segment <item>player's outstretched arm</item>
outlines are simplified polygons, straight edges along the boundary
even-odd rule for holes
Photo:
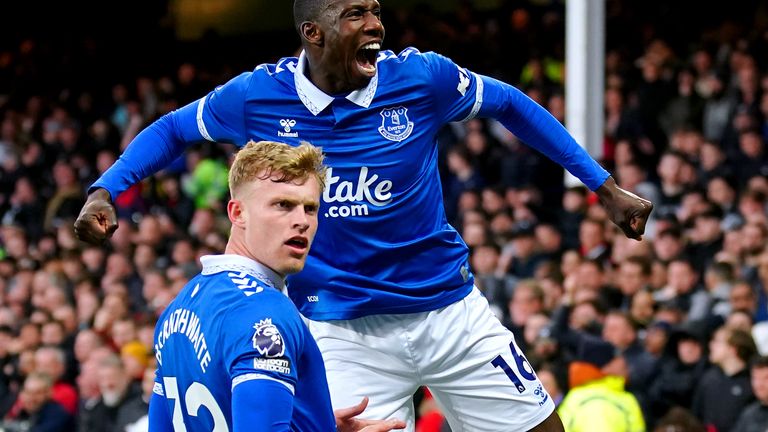
[[[403,429],[407,426],[404,421],[395,419],[381,420],[368,420],[355,418],[364,411],[368,403],[368,398],[364,397],[361,402],[354,406],[340,409],[334,411],[337,429],[338,432],[385,432],[395,430]]]
[[[108,191],[102,188],[98,188],[90,193],[74,225],[75,234],[81,240],[88,243],[96,245],[101,244],[111,236],[118,227],[116,210],[112,202]]]
[[[612,177],[608,177],[606,181],[596,191],[596,192],[602,204],[606,209],[609,217],[615,224],[621,228],[626,236],[641,241],[648,218],[653,208],[653,203],[619,187]]]

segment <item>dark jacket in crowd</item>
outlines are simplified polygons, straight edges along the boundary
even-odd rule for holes
[[[736,424],[730,432],[765,432],[768,428],[768,406],[758,401],[756,401],[748,406],[741,414]]]
[[[751,388],[749,370],[746,368],[732,376],[727,376],[720,367],[713,366],[703,375],[694,395],[692,412],[708,427],[714,427],[717,432],[729,432],[744,408],[755,399]]]
[[[70,432],[74,430],[75,422],[74,416],[70,415],[60,404],[50,401],[43,405],[37,413],[30,415],[23,411],[20,412],[19,416],[15,421],[17,425],[25,422],[29,425],[29,429],[22,429],[31,432]],[[8,425],[11,431],[12,425]]]

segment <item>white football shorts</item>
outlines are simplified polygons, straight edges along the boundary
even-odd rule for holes
[[[360,402],[363,396],[369,396],[369,405],[360,418],[377,419],[397,418],[407,421],[406,431],[413,432],[415,414],[412,396],[419,386],[427,385],[454,432],[500,432],[527,431],[545,420],[554,411],[554,404],[514,341],[514,336],[493,314],[485,297],[475,288],[467,297],[446,307],[423,313],[374,315],[351,320],[323,321],[306,320],[323,354],[334,409],[352,406]]]

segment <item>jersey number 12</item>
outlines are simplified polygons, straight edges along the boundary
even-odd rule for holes
[[[228,426],[224,414],[210,391],[204,384],[197,382],[193,382],[187,389],[184,396],[185,405],[187,412],[190,416],[197,417],[199,408],[202,406],[208,409],[212,416],[214,424],[212,432],[229,432]],[[186,432],[187,430],[183,420],[183,415],[181,409],[181,401],[176,377],[163,377],[166,398],[170,399],[174,401],[174,406],[172,420],[175,432]]]

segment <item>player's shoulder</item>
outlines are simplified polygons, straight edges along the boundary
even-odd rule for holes
[[[264,63],[256,66],[252,73],[253,80],[283,80],[288,79],[293,80],[293,75],[298,64],[298,57],[284,57],[273,63]]]

